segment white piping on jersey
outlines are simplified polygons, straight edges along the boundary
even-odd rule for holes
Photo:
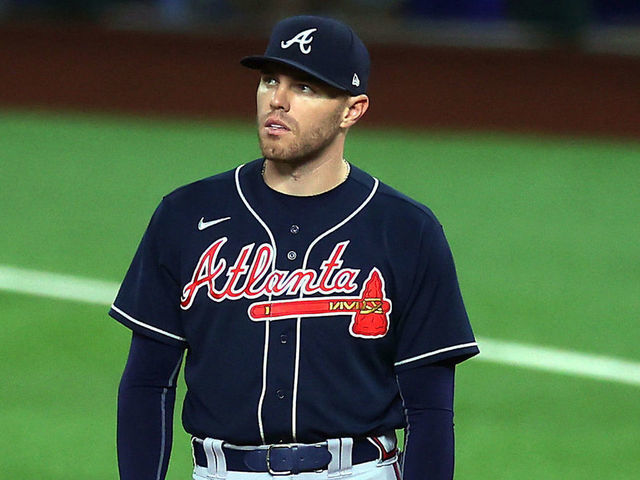
[[[256,219],[265,230],[268,235],[274,250],[273,252],[272,269],[275,269],[276,257],[277,252],[275,239],[270,229],[257,213],[251,206],[242,192],[239,180],[239,173],[242,168],[244,164],[237,167],[235,173],[235,177],[236,189],[242,201],[246,207],[250,212]]]
[[[447,347],[423,354],[413,357],[396,362],[393,366],[398,366],[413,362],[419,360],[442,353],[454,350],[470,347],[479,345],[476,342],[471,342],[469,343],[461,344],[453,346]]]
[[[263,349],[263,360],[262,383],[262,389],[258,404],[257,416],[258,420],[260,436],[263,444],[266,443],[262,414],[264,400],[266,395],[267,379],[267,372],[270,331],[270,322],[265,322],[265,339]]]
[[[301,323],[302,317],[298,317],[296,324],[296,348],[294,374],[294,383],[292,409],[292,437],[294,442],[297,441],[297,402],[299,375],[301,332]],[[371,191],[365,200],[349,215],[343,220],[314,239],[310,244],[305,254],[302,266],[306,270],[309,257],[312,249],[320,240],[329,235],[343,226],[356,216],[370,201],[376,193],[379,183],[378,179],[374,177],[374,182]],[[304,294],[301,290],[299,298],[303,298]]]
[[[262,388],[258,404],[257,415],[259,430],[262,442],[265,443],[265,438],[262,414],[263,405],[266,394],[267,382],[267,370],[270,326],[270,322],[265,322],[265,341],[263,349],[264,353],[263,357]],[[265,230],[267,232],[273,248],[273,256],[271,269],[274,271],[276,262],[277,250],[275,239],[270,229],[251,206],[244,195],[240,186],[239,175],[240,171],[244,166],[244,164],[237,167],[235,171],[235,181],[236,189],[244,205]],[[269,294],[269,301],[272,297],[272,294]]]
[[[297,440],[297,399],[298,393],[299,371],[300,348],[301,338],[301,317],[298,317],[296,321],[296,346],[294,370],[293,396],[292,399],[292,438],[295,443]],[[306,256],[305,261],[306,263]]]
[[[129,315],[125,312],[120,309],[113,304],[112,303],[111,308],[118,313],[128,320],[138,325],[171,338],[185,342],[186,342],[186,338],[181,337],[153,326],[140,321]]]
[[[157,471],[156,480],[162,480],[162,467],[164,462],[164,458],[166,446],[167,429],[166,406],[166,396],[168,392],[168,388],[164,388],[161,398],[161,427],[162,431],[161,440],[160,454]],[[176,366],[170,376],[169,380],[168,387],[173,387],[182,361],[182,356],[180,356]]]
[[[408,448],[411,438],[411,426],[409,420],[408,411],[406,407],[406,403],[401,389],[397,373],[395,376],[398,391],[401,399],[405,421],[406,426],[404,430],[405,432],[404,444],[403,451],[406,452]],[[404,474],[404,461],[400,462],[400,478],[403,478]]]

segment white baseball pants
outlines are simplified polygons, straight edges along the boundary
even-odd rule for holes
[[[196,466],[193,475],[193,480],[276,480],[280,479],[285,480],[401,480],[397,460],[394,459],[392,463],[380,464],[376,461],[368,462],[352,466],[350,472],[336,475],[329,476],[327,471],[316,473],[302,473],[295,475],[272,476],[271,474],[258,472],[241,472],[227,471],[225,477],[207,476],[207,468]]]

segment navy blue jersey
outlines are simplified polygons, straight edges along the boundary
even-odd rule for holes
[[[462,361],[478,351],[460,293],[453,260],[441,226],[430,210],[353,166],[347,180],[329,192],[309,197],[286,196],[267,187],[261,175],[262,159],[189,185],[165,196],[151,220],[109,314],[133,330],[166,343],[187,347],[185,370],[187,392],[183,409],[183,426],[192,436],[218,438],[239,445],[286,442],[316,442],[331,438],[379,435],[405,426],[405,415],[395,376],[397,371],[443,360]]]

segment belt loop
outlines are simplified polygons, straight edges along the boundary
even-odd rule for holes
[[[197,465],[196,457],[196,453],[195,448],[196,450],[195,443],[197,441],[195,436],[192,436],[191,441],[191,450],[193,463],[194,467]]]
[[[341,450],[340,454],[341,458],[341,476],[347,476],[352,474],[352,460],[353,438],[341,438]]]
[[[222,447],[223,442],[220,440],[213,440],[213,448],[216,459],[217,465],[217,478],[225,479],[227,475],[227,469],[225,456]]]
[[[353,438],[342,438],[340,439],[331,439],[327,440],[327,446],[328,450],[331,455],[331,461],[328,466],[328,478],[335,478],[344,476],[348,476],[352,474],[352,458]]]
[[[227,470],[225,457],[222,448],[222,441],[210,438],[206,438],[203,442],[203,446],[207,459],[207,476],[212,479],[224,479],[227,475]]]
[[[327,448],[331,456],[331,460],[328,466],[328,478],[334,478],[340,476],[340,459],[341,461],[340,452],[340,439],[328,439],[327,442]]]

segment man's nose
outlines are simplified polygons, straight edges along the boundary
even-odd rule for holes
[[[277,88],[273,92],[270,103],[271,109],[280,109],[288,112],[290,108],[289,97],[289,90],[287,86],[280,83]]]

